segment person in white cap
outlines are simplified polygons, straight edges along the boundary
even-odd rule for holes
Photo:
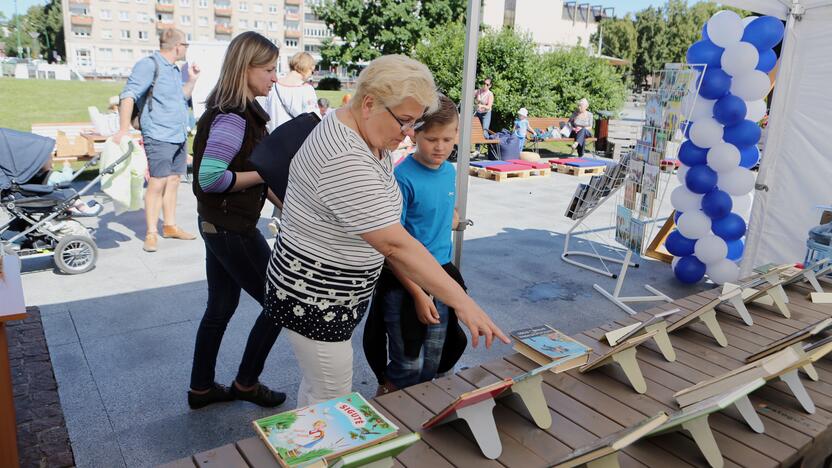
[[[525,144],[526,135],[529,129],[529,123],[527,119],[528,115],[527,109],[523,107],[524,108],[520,108],[517,114],[517,118],[514,123],[514,134],[518,139],[519,151],[522,152]]]

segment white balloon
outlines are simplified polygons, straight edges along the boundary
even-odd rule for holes
[[[683,164],[682,164],[678,167],[677,172],[677,180],[684,186],[686,183],[686,174],[689,169],[689,167]]]
[[[753,190],[756,178],[755,174],[748,169],[741,167],[737,167],[729,172],[719,173],[717,187],[722,190],[733,196],[745,195]]]
[[[739,268],[736,263],[727,259],[722,260],[707,265],[706,273],[713,283],[722,284],[727,282],[736,283],[739,276]]]
[[[753,202],[753,198],[754,190],[744,195],[735,196],[731,195],[732,201],[732,212],[737,214],[743,218],[747,222],[749,218]]]
[[[745,102],[747,108],[746,119],[754,122],[758,122],[765,116],[767,112],[767,108],[765,100],[761,99],[755,101]]]
[[[728,252],[728,248],[726,242],[717,236],[713,235],[707,235],[696,241],[694,251],[695,256],[701,261],[707,265],[717,262],[726,258]]]
[[[691,191],[685,185],[681,185],[676,187],[671,194],[671,203],[674,209],[680,212],[686,212],[700,210],[701,208],[701,201],[704,195],[702,194],[697,194]]]
[[[707,165],[716,172],[721,173],[730,171],[739,166],[740,158],[740,152],[734,145],[724,142],[720,142],[710,148],[707,154]]]
[[[709,19],[707,23],[707,32],[710,39],[713,43],[721,47],[726,47],[739,41],[743,34],[744,29],[741,18],[735,12],[728,10],[719,11]]]
[[[697,210],[682,213],[677,224],[678,229],[682,235],[690,239],[699,239],[709,234],[711,229],[711,219],[701,211]]]
[[[723,70],[732,77],[746,73],[755,69],[759,60],[759,53],[755,46],[747,42],[741,41],[728,46],[723,53],[721,59],[721,65]]]
[[[752,70],[733,77],[731,81],[730,92],[735,95],[746,101],[754,101],[762,99],[767,95],[771,84],[770,80],[767,74],[758,70]]]
[[[714,118],[703,118],[693,122],[689,133],[692,143],[701,148],[710,148],[722,141],[723,133],[723,126],[718,123]]]
[[[690,116],[690,121],[695,121],[700,119],[712,117],[713,115],[713,108],[716,100],[706,99],[695,93],[689,93],[683,98],[682,107],[683,116]]]
[[[745,28],[749,23],[758,18],[758,16],[751,15],[743,18],[742,19],[743,28]]]

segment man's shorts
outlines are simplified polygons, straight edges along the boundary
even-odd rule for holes
[[[173,175],[185,175],[187,171],[187,141],[180,143],[171,143],[155,140],[147,137],[143,137],[145,151],[148,161],[149,173],[151,177],[164,178]]]

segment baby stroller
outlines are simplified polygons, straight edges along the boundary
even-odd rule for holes
[[[113,164],[101,170],[99,175],[77,191],[69,187],[69,181],[58,185],[46,185],[50,172],[44,170],[54,147],[54,140],[37,135],[0,128],[0,247],[7,252],[15,252],[22,260],[30,258],[52,257],[59,270],[67,274],[85,273],[93,268],[97,259],[97,247],[93,237],[93,230],[72,218],[82,216],[96,216],[102,207],[98,204],[88,205],[93,209],[80,213],[74,208],[81,196],[90,191],[100,180],[104,174],[112,173],[117,165],[126,160],[132,152],[133,145],[130,141],[129,150]],[[97,162],[96,157],[72,175],[73,180],[84,170]]]

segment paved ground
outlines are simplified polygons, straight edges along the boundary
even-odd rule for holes
[[[249,421],[275,412],[242,402],[227,403],[192,412],[185,404],[195,332],[207,298],[202,241],[187,242],[161,239],[158,253],[143,253],[137,234],[143,234],[142,212],[114,215],[109,208],[97,222],[100,253],[97,269],[81,276],[63,276],[48,270],[28,273],[24,280],[27,302],[41,307],[43,324],[78,467],[148,466],[253,435]],[[612,290],[615,281],[565,263],[560,259],[565,233],[572,224],[563,214],[577,183],[589,179],[558,175],[499,183],[471,178],[468,216],[477,223],[465,233],[463,271],[471,293],[505,331],[547,322],[569,333],[589,328],[624,314],[591,287],[596,282]],[[220,382],[231,382],[249,331],[260,309],[245,295],[227,331],[218,360],[217,377]],[[290,394],[284,408],[294,407],[300,373],[286,339],[280,337],[268,360],[262,381]],[[641,285],[647,282],[675,298],[695,292],[674,282],[668,265],[647,260],[628,273],[623,295],[644,295]],[[615,199],[598,210],[587,227],[579,229],[581,239],[610,238]],[[353,341],[356,349],[354,389],[372,396],[376,386],[360,350],[361,325]],[[196,231],[195,201],[187,184],[180,185],[180,226]],[[469,349],[460,365],[473,365],[512,352],[509,346],[498,345],[487,351]],[[665,217],[670,210],[669,195],[660,213]],[[678,182],[670,177],[671,190]],[[586,249],[585,239],[576,243]]]

